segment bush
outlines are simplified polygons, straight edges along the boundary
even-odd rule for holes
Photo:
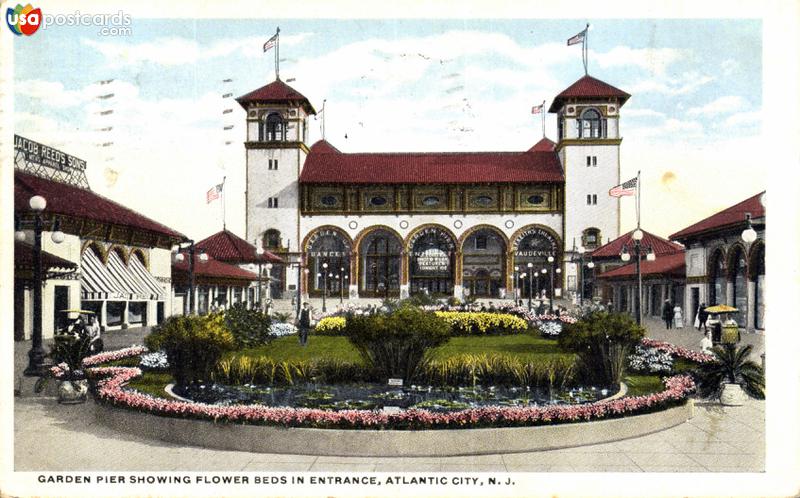
[[[146,346],[153,351],[161,350],[165,351],[170,370],[177,384],[186,385],[193,383],[203,383],[211,380],[211,373],[224,352],[235,349],[236,343],[233,336],[225,326],[225,322],[221,313],[204,316],[171,316],[155,329],[145,340]]]
[[[516,316],[510,314],[506,314],[482,312],[460,312],[438,311],[434,313],[445,320],[451,327],[451,335],[458,335],[513,334],[525,332],[528,327],[526,321]]]
[[[213,381],[221,383],[235,385],[292,385],[297,383],[314,382],[332,383],[345,382],[356,382],[369,380],[367,371],[363,366],[352,363],[328,359],[316,361],[301,360],[285,361],[279,361],[269,358],[261,357],[255,358],[247,356],[232,356],[219,362],[213,373]]]
[[[575,359],[560,356],[539,360],[535,362],[527,362],[518,358],[505,355],[494,354],[471,355],[467,354],[441,359],[425,361],[420,369],[418,378],[428,384],[435,385],[461,386],[466,385],[498,385],[558,388],[573,384],[575,379]]]
[[[441,345],[449,340],[449,326],[444,320],[434,314],[406,304],[391,313],[348,317],[344,330],[344,334],[359,352],[365,363],[374,373],[377,378],[401,377],[408,382],[414,375],[427,350]]]
[[[740,384],[743,390],[749,395],[757,399],[763,399],[765,395],[765,382],[763,370],[761,366],[750,360],[749,356],[752,350],[752,345],[747,345],[738,349],[735,344],[725,344],[721,346],[712,347],[711,352],[716,360],[701,365],[699,371],[699,393],[703,396],[718,396],[724,383],[735,383]]]
[[[342,335],[345,328],[346,318],[341,316],[331,316],[323,318],[319,321],[314,329],[314,334],[325,335]]]
[[[578,354],[584,376],[588,382],[609,386],[618,385],[625,371],[627,357],[633,346],[639,342],[644,335],[644,329],[636,324],[629,315],[602,311],[598,311],[586,315],[575,323],[565,323],[558,340],[561,348]]]
[[[225,325],[232,334],[238,349],[261,346],[270,342],[275,336],[271,334],[271,319],[267,314],[257,309],[248,309],[244,303],[237,303],[224,312]]]

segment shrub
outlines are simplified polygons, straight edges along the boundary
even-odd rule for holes
[[[271,334],[271,319],[267,314],[257,309],[248,309],[244,303],[237,303],[224,312],[225,325],[232,334],[238,349],[261,346],[268,343],[276,337]]]
[[[363,366],[338,360],[328,360],[311,361],[305,360],[279,361],[269,358],[262,357],[254,358],[247,356],[233,356],[222,360],[217,364],[212,377],[215,382],[238,385],[291,385],[296,383],[313,382],[335,383],[340,382],[355,382],[368,380],[367,372]]]
[[[566,350],[578,354],[583,372],[588,382],[604,385],[618,385],[625,370],[627,358],[632,347],[639,342],[644,335],[644,329],[636,324],[631,317],[625,314],[598,311],[586,315],[575,323],[565,323],[562,332],[559,336],[559,345]]]
[[[314,329],[314,334],[325,335],[342,335],[346,324],[346,318],[341,316],[330,316],[321,319],[319,321]]]
[[[151,350],[165,350],[171,373],[178,385],[186,385],[192,383],[203,383],[211,380],[211,373],[224,352],[235,349],[236,343],[233,336],[225,326],[224,317],[219,314],[203,316],[171,316],[160,325],[145,340],[147,347]]]
[[[572,384],[575,379],[575,359],[561,356],[554,357],[532,362],[527,362],[518,358],[500,354],[474,355],[466,354],[441,359],[425,361],[420,369],[418,378],[428,384],[456,386],[461,385],[501,385],[558,388]]]
[[[344,330],[344,334],[359,352],[365,363],[378,378],[401,377],[406,381],[410,380],[415,373],[427,350],[441,345],[449,340],[449,327],[445,321],[436,315],[408,305],[404,305],[392,313],[348,317]]]
[[[496,334],[512,334],[525,332],[528,327],[526,321],[514,315],[483,312],[460,312],[438,311],[434,313],[445,320],[451,326],[451,335],[473,335]]]
[[[752,350],[752,344],[737,349],[736,344],[725,344],[721,347],[717,346],[711,349],[715,361],[704,363],[699,368],[699,393],[703,396],[718,396],[723,383],[738,383],[747,394],[754,398],[761,399],[765,398],[765,383],[763,371],[761,366],[750,360],[749,356]]]

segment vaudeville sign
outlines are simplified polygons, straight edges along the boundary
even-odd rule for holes
[[[556,256],[558,249],[558,243],[554,237],[547,231],[540,228],[532,228],[525,231],[516,239],[515,246],[515,257],[544,258],[551,256]]]
[[[83,171],[86,167],[86,161],[70,155],[53,148],[14,134],[14,145],[15,151],[22,153],[27,161],[44,166],[56,169],[63,171],[69,168]]]

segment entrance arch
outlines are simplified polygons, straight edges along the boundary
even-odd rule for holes
[[[506,280],[507,241],[505,235],[494,227],[486,225],[479,225],[468,230],[462,235],[459,245],[461,249],[461,267],[463,284],[465,291],[469,290],[469,295],[477,297],[500,297],[500,290],[505,288]]]
[[[402,239],[393,229],[382,226],[368,228],[356,238],[358,265],[357,274],[358,282],[359,296],[366,297],[398,297],[400,293],[401,265],[403,249]]]
[[[410,294],[427,293],[433,295],[452,295],[454,286],[456,251],[455,237],[448,229],[440,225],[423,225],[409,235],[407,241]]]
[[[303,245],[308,273],[308,280],[305,287],[311,296],[321,296],[327,285],[328,295],[335,295],[341,292],[341,281],[350,281],[350,264],[352,249],[352,240],[345,232],[335,226],[322,226],[311,232],[306,238]]]
[[[519,274],[526,273],[526,278],[520,278],[520,296],[523,297],[537,294],[546,289],[549,298],[550,276],[542,273],[542,269],[547,269],[547,274],[552,273],[555,268],[561,264],[561,252],[562,244],[558,235],[550,228],[540,225],[528,225],[518,230],[511,238],[511,254],[513,258],[513,266],[519,267]],[[558,295],[556,289],[560,289],[562,281],[553,274],[553,292]],[[553,264],[547,261],[551,255],[554,259]],[[530,273],[539,273],[538,280]]]
[[[709,282],[708,305],[711,306],[717,304],[727,304],[726,289],[725,260],[725,253],[721,247],[712,252],[712,256],[709,260],[708,271]]]

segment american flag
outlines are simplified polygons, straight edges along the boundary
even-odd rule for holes
[[[542,112],[544,107],[544,104],[540,104],[542,105],[533,106],[532,109],[532,114],[538,114]]]
[[[583,43],[585,38],[586,30],[584,30],[579,33],[568,39],[567,44],[568,46],[580,43]]]
[[[638,181],[638,177],[635,177],[621,184],[616,186],[609,190],[609,195],[613,197],[618,197],[635,195]]]
[[[223,184],[218,184],[211,188],[207,193],[207,204],[219,198],[221,193],[223,189]]]
[[[278,38],[278,34],[277,33],[271,37],[268,41],[264,43],[263,47],[263,51],[266,52],[270,49],[274,47],[276,43]]]

